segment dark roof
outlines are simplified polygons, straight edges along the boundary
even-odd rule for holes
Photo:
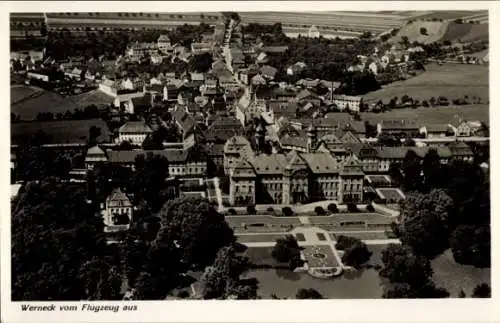
[[[38,131],[42,131],[48,135],[46,144],[83,144],[87,142],[90,127],[95,126],[101,129],[101,135],[98,139],[99,142],[110,142],[110,132],[105,122],[100,119],[92,119],[90,120],[66,120],[42,122],[36,121],[31,122],[15,123],[11,124],[11,144],[15,144],[19,145],[33,137]]]
[[[287,49],[288,51],[288,46],[265,46],[261,48],[261,50],[267,53],[284,53]]]
[[[140,107],[151,107],[151,96],[149,95],[145,95],[141,97],[135,97],[131,99],[132,102],[135,108]]]

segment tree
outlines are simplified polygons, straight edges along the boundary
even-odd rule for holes
[[[442,169],[439,156],[436,149],[430,149],[424,157],[422,164],[422,171],[423,175],[422,182],[422,190],[427,191],[433,188],[437,188],[444,187],[444,183],[442,183]]]
[[[461,289],[458,295],[458,298],[466,298],[466,295],[464,291],[462,290]]]
[[[228,225],[223,216],[217,212],[209,202],[203,199],[177,198],[167,202],[160,212],[161,224],[161,228],[156,239],[156,243],[165,242],[175,243],[181,251],[181,257],[182,261],[194,268],[201,268],[212,263],[217,252],[220,248],[230,245],[235,242],[235,237],[233,231]]]
[[[247,213],[252,215],[256,214],[256,210],[254,205],[248,205],[247,208]]]
[[[459,225],[452,234],[450,240],[450,245],[455,261],[460,264],[464,264],[473,265],[477,267],[490,267],[491,263],[491,241],[490,228],[486,226]]]
[[[474,288],[472,297],[475,298],[491,298],[491,289],[489,285],[485,283],[481,283],[483,284],[479,284]]]
[[[320,206],[316,206],[318,207],[315,207],[315,213],[319,216],[325,215],[326,213],[324,209]]]
[[[311,288],[307,289],[302,288],[300,289],[299,289],[296,295],[296,299],[323,299],[324,297],[316,290]]]
[[[293,235],[288,235],[283,238],[276,239],[276,244],[272,251],[272,257],[277,261],[283,263],[289,263],[290,267],[293,269],[301,265],[300,252],[300,248],[297,241]]]
[[[402,204],[399,219],[399,226],[400,238],[403,244],[410,246],[416,254],[434,257],[443,252],[448,247],[449,219],[454,211],[454,203],[444,190],[435,189],[426,194],[417,193],[408,195]]]
[[[402,36],[401,38],[401,42],[404,46],[408,46],[409,44],[409,38],[406,36]]]
[[[248,259],[237,256],[233,247],[223,247],[217,254],[215,261],[211,266],[206,267],[200,279],[201,293],[204,299],[226,299],[230,298],[243,299],[256,299],[257,295],[257,287],[255,279],[250,284],[240,279],[240,276],[247,267]]]
[[[12,207],[12,290],[12,300],[17,301],[40,301],[100,299],[119,299],[117,281],[121,282],[119,264],[114,257],[110,257],[112,251],[104,239],[102,218],[98,216],[95,204],[87,202],[88,195],[85,189],[80,185],[59,182],[52,178],[37,182],[28,182]]]
[[[336,204],[334,203],[330,203],[329,205],[328,203],[327,209],[332,213],[338,213],[338,208]]]
[[[404,185],[405,191],[415,191],[419,190],[422,185],[421,172],[420,159],[418,155],[417,155],[413,149],[409,149],[403,160],[401,167],[402,174],[404,179]]]
[[[89,146],[93,146],[97,144],[97,138],[101,136],[101,130],[100,128],[95,126],[91,126],[89,129],[88,142]]]
[[[410,284],[410,287],[425,285],[430,279],[433,273],[431,265],[429,260],[422,256],[418,256],[412,253],[411,249],[403,245],[389,244],[387,248],[382,251],[382,261],[384,266],[379,273],[381,277],[386,279],[391,283],[405,283]]]
[[[366,137],[371,138],[372,138],[376,137],[377,133],[377,129],[376,126],[372,125],[367,119],[364,123],[366,135]]]
[[[427,30],[425,27],[421,27],[420,30],[420,34],[423,35],[428,35]]]
[[[203,53],[205,54],[194,55],[190,60],[189,65],[189,69],[192,71],[201,73],[205,73],[209,71],[212,66],[213,61],[212,56],[210,53]]]
[[[292,216],[293,214],[293,212],[291,208],[289,207],[284,207],[283,206],[282,211],[283,216]]]
[[[341,235],[337,239],[336,248],[344,251],[342,258],[342,262],[349,266],[351,266],[358,269],[365,263],[369,260],[372,254],[368,249],[365,243],[358,239],[353,237],[349,237]]]

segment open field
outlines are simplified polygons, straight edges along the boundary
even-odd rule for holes
[[[63,113],[67,111],[72,111],[80,107],[70,99],[53,92],[47,91],[34,87],[22,86],[16,85],[11,87],[11,111],[21,117],[22,120],[29,121],[34,120],[39,112],[50,112],[55,114],[59,112]]]
[[[91,120],[70,120],[58,121],[38,122],[36,121],[11,124],[11,144],[21,144],[27,140],[28,140],[39,131],[46,133],[49,137],[46,143],[49,144],[78,143],[83,144],[87,142],[90,127],[95,126],[101,128],[101,135],[98,139],[102,141],[109,141],[110,133],[105,122],[100,119],[93,119]]]
[[[397,43],[401,41],[403,37],[408,37],[409,43],[416,41],[420,43],[427,44],[435,42],[441,39],[446,32],[448,26],[448,22],[421,21],[415,21],[414,23],[408,24],[401,28],[397,35],[389,39],[389,42],[393,43]],[[421,28],[425,28],[427,31],[426,35],[421,34]]]
[[[375,123],[385,120],[415,120],[422,124],[435,124],[442,123],[447,124],[453,121],[457,121],[460,115],[467,120],[478,120],[489,123],[489,106],[485,104],[480,105],[456,107],[442,107],[410,109],[398,109],[382,113],[361,113],[362,119]]]
[[[446,64],[440,65],[432,63],[425,66],[426,71],[416,76],[406,80],[392,83],[385,86],[380,90],[368,93],[362,98],[367,102],[374,102],[381,100],[386,103],[392,98],[396,96],[400,98],[405,94],[413,98],[421,101],[428,100],[432,97],[446,96],[449,100],[463,98],[467,94],[471,99],[474,95],[481,98],[486,103],[489,99],[489,70],[488,66],[480,65],[454,64]]]
[[[353,31],[370,31],[374,33],[382,32],[393,27],[399,27],[402,23],[405,17],[397,14],[392,14],[376,12],[239,12],[243,24],[252,23],[271,24],[278,23],[282,23],[283,27],[294,27],[298,26],[307,28],[313,25],[317,26],[321,32],[323,28]]]
[[[93,90],[88,92],[73,96],[71,98],[80,108],[84,108],[89,105],[95,105],[98,107],[102,106],[106,106],[113,102],[113,97],[110,96],[98,90]]]
[[[489,24],[462,24],[450,23],[445,33],[440,39],[440,41],[446,41],[457,42],[462,43],[489,39]]]
[[[432,261],[432,265],[434,272],[434,281],[438,286],[446,288],[450,293],[451,297],[456,297],[462,288],[469,298],[477,284],[484,283],[490,284],[491,270],[490,268],[481,269],[470,266],[459,265],[454,260],[451,250],[447,250],[441,255]]]
[[[436,11],[425,13],[412,15],[411,19],[435,19],[452,20],[485,13],[487,16],[487,11],[462,11],[464,10],[456,11],[450,11],[446,10],[448,11]]]

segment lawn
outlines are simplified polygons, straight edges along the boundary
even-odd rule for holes
[[[396,96],[400,98],[405,94],[421,101],[428,100],[432,97],[446,96],[449,100],[462,98],[467,94],[471,99],[474,95],[481,98],[485,102],[489,102],[489,70],[488,66],[478,65],[456,64],[448,64],[438,65],[433,63],[426,65],[426,71],[416,76],[406,80],[392,83],[385,86],[380,90],[369,93],[363,97],[364,101],[369,102],[374,102],[381,100],[386,103],[392,98]]]
[[[279,238],[283,238],[286,234],[285,233],[281,234],[269,233],[271,234],[260,234],[244,235],[240,235],[236,234],[237,240],[239,243],[243,243],[264,242],[271,242],[275,241]]]
[[[456,297],[462,288],[467,295],[470,296],[474,288],[477,284],[484,283],[491,285],[491,269],[489,268],[482,269],[471,266],[458,265],[454,260],[451,251],[447,249],[447,251],[432,261],[432,265],[434,272],[433,278],[437,286],[446,288],[450,293],[451,297]]]

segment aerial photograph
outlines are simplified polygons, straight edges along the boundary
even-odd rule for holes
[[[186,300],[229,300],[491,298],[490,172],[489,125],[489,11],[435,11],[431,11],[191,12],[10,12],[10,79],[11,301]]]

